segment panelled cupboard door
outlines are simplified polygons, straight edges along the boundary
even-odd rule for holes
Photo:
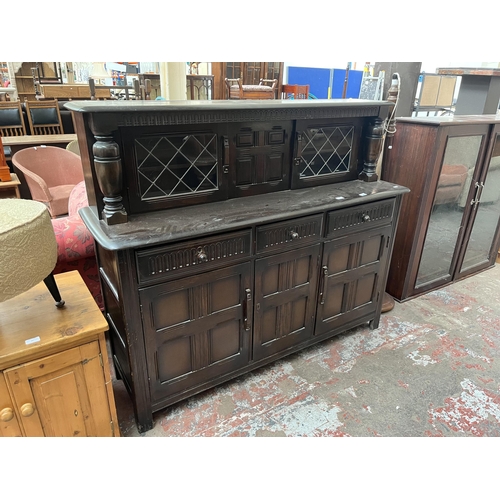
[[[253,356],[254,360],[262,359],[283,350],[310,339],[313,335],[316,304],[318,266],[321,244],[315,245],[256,260],[255,296]]]
[[[13,402],[10,397],[5,379],[3,373],[0,373],[0,437],[19,437],[23,435],[17,418]]]
[[[252,315],[252,265],[248,262],[215,271],[208,272],[141,290],[140,295],[145,333],[148,366],[156,371],[149,374],[153,402],[190,388],[209,379],[226,374],[246,365],[250,358],[250,346]]]
[[[22,421],[26,436],[35,437],[45,436],[52,437],[110,437],[114,435],[114,426],[112,422],[103,369],[101,362],[98,340],[72,349],[9,369],[4,372],[6,376]]]
[[[230,178],[230,197],[246,196],[260,194],[289,188],[290,138],[292,134],[293,126],[292,120],[283,122],[271,122],[243,123],[235,125],[229,139],[229,152],[228,171]]]
[[[387,226],[362,233],[334,239],[324,244],[324,249],[319,290],[316,328],[315,335],[321,335],[327,333],[336,328],[341,327],[358,318],[365,315],[373,314],[377,307],[381,294],[379,278],[383,274],[388,262],[388,254],[389,240],[392,228]]]

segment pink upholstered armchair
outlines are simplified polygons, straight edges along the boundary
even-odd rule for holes
[[[88,205],[87,195],[84,180],[76,185],[70,194],[68,208],[68,216],[52,219],[52,223],[56,237],[58,256],[56,266],[53,272],[55,274],[74,270],[78,270],[84,281],[91,292],[98,306],[103,310],[103,303],[102,294],[95,255],[94,239],[78,214],[78,209]]]
[[[39,146],[20,150],[12,156],[12,161],[15,167],[22,173],[29,188],[33,200],[39,201],[47,205],[52,218],[62,215],[68,214],[68,202],[71,191],[84,178],[81,158],[74,153],[62,148],[50,146]]]

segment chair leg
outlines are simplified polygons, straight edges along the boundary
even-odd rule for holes
[[[61,296],[56,283],[53,273],[51,273],[43,280],[49,291],[56,302],[56,307],[61,308],[65,305],[65,301],[61,299]]]

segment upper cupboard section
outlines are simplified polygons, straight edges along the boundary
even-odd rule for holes
[[[363,119],[342,119],[314,120],[278,120],[220,124],[163,126],[123,127],[119,132],[123,163],[124,189],[124,202],[129,204],[132,212],[142,212],[222,200],[232,198],[356,179],[363,163],[360,157],[360,145],[363,128]]]

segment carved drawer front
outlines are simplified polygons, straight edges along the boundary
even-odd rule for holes
[[[172,278],[217,267],[222,264],[233,262],[251,255],[251,229],[215,237],[199,239],[179,244],[175,244],[149,250],[137,251],[137,264],[139,284],[150,283]]]
[[[356,206],[344,209],[333,211],[328,214],[326,233],[326,237],[343,235],[361,230],[369,229],[390,223],[393,217],[395,203],[395,199],[390,199]]]
[[[313,243],[321,240],[322,222],[322,214],[316,215],[258,227],[256,233],[256,250],[258,254],[291,248],[307,243]]]

